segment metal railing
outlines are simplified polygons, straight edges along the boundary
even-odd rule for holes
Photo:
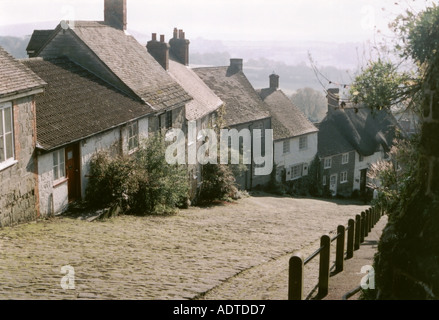
[[[301,253],[297,253],[292,256],[289,261],[289,273],[288,296],[288,300],[303,300],[304,266],[319,255],[319,271],[318,292],[317,297],[322,298],[328,294],[329,288],[331,243],[336,241],[335,265],[335,269],[334,273],[342,272],[344,268],[344,260],[353,258],[354,252],[360,249],[360,246],[376,224],[380,220],[383,215],[382,209],[375,207],[366,210],[359,215],[356,215],[355,220],[350,219],[347,227],[339,225],[337,229],[337,233],[332,239],[327,235],[323,235],[320,240],[320,247],[304,260]],[[345,251],[345,242],[347,243]],[[347,233],[347,241],[346,240],[346,231]]]

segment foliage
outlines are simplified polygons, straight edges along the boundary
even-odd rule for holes
[[[165,143],[160,134],[146,140],[136,153],[130,157],[124,157],[110,158],[106,153],[97,153],[91,160],[90,179],[85,198],[92,207],[107,207],[118,205],[126,212],[134,214],[158,214],[175,212],[177,207],[182,206],[187,199],[188,191],[188,184],[187,173],[184,167],[168,164],[165,159]]]
[[[220,201],[235,198],[238,192],[235,176],[239,176],[246,168],[246,166],[240,165],[230,165],[220,164],[220,159],[218,158],[218,164],[207,164],[202,166],[202,182],[199,194],[198,202],[202,204],[211,203],[218,200]],[[225,124],[224,116],[226,112],[224,104],[222,107],[217,110],[214,129],[219,136],[221,128],[224,128]],[[219,151],[217,155],[221,155]]]
[[[292,102],[313,122],[319,122],[323,120],[326,115],[327,111],[327,101],[323,93],[320,91],[308,87],[306,88],[298,89],[291,97]]]
[[[389,193],[387,198],[389,221],[378,244],[378,251],[374,262],[377,290],[377,299],[439,299],[439,257],[438,252],[439,240],[439,197],[437,161],[437,137],[438,127],[437,122],[423,121],[419,143],[414,144],[413,151],[406,146],[401,148],[407,154],[401,154],[400,159],[410,159],[408,174],[402,178],[391,174],[392,168],[386,167],[382,174],[390,190],[398,190],[393,194]],[[406,102],[410,106],[424,107],[424,113],[426,117],[437,114],[438,110],[439,68],[439,54],[438,50],[439,32],[439,8],[435,5],[417,14],[410,12],[398,17],[391,26],[399,36],[396,48],[400,53],[402,61],[413,61],[417,70],[407,77],[393,66],[386,66],[379,62],[372,63],[372,70],[367,71],[356,79],[352,93],[358,97],[358,102],[362,102],[372,108],[388,107],[396,101]],[[374,93],[369,96],[367,92]]]
[[[218,164],[207,164],[202,167],[203,182],[202,182],[199,199],[201,203],[208,203],[212,202],[216,200],[228,200],[235,197],[238,191],[236,185],[236,181],[232,171],[228,165]]]
[[[378,61],[369,63],[368,67],[362,70],[362,73],[356,77],[355,81],[350,90],[350,94],[352,95],[352,101],[356,104],[362,102],[368,106],[378,110],[385,108],[389,109],[392,106],[402,101],[400,99],[405,99],[409,89],[414,81],[408,73],[398,71],[397,67],[392,62],[379,59]]]

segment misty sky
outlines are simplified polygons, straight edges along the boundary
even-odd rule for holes
[[[171,36],[174,27],[184,29],[188,38],[200,37],[221,40],[244,40],[329,41],[333,42],[364,41],[373,39],[375,27],[386,32],[388,23],[409,6],[419,11],[432,1],[416,0],[395,1],[381,0],[128,0],[128,29],[147,34],[154,32],[165,34],[167,39]],[[33,23],[38,28],[37,22],[71,20],[103,20],[103,12],[104,0],[0,0],[0,36],[14,34],[13,28],[7,28],[8,25]]]

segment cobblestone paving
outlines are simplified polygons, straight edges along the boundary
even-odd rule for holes
[[[232,298],[247,299],[286,299],[286,288],[271,280],[284,276],[285,265],[291,252],[298,250],[311,250],[322,234],[336,229],[338,224],[344,224],[367,207],[342,201],[330,202],[320,200],[281,198],[266,196],[243,199],[236,203],[209,208],[193,208],[182,211],[179,215],[166,217],[141,217],[123,216],[109,221],[92,223],[68,218],[60,218],[0,230],[0,299],[123,299],[166,300],[208,298],[223,300]],[[63,290],[60,281],[66,275],[61,272],[62,266],[73,266],[75,273],[75,290]],[[240,286],[239,278],[252,277],[267,284],[263,287]],[[221,296],[213,295],[221,291]]]

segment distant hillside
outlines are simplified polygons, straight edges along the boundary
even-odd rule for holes
[[[29,42],[30,38],[30,36],[26,36],[21,38],[17,37],[5,36],[0,36],[0,46],[2,47],[8,52],[16,58],[19,59],[27,58],[26,48]]]

